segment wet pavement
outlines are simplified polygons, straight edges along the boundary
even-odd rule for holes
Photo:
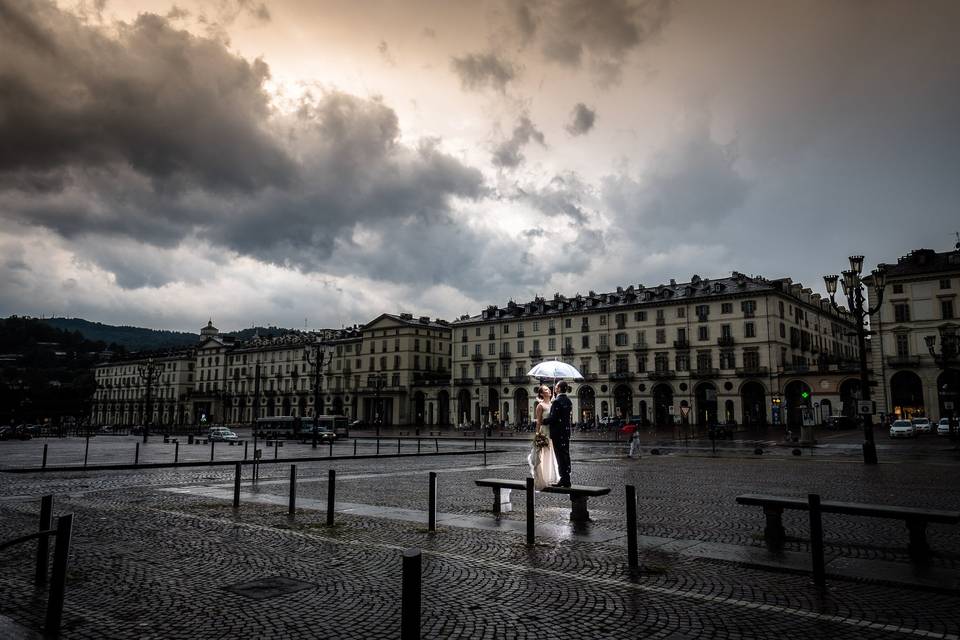
[[[714,457],[710,441],[648,441],[639,460],[626,459],[626,444],[580,443],[574,445],[574,483],[611,486],[611,495],[590,499],[591,524],[571,527],[569,500],[563,495],[536,494],[537,545],[524,545],[524,493],[513,492],[513,510],[497,519],[491,511],[491,491],[473,486],[479,477],[525,477],[526,439],[499,439],[484,468],[481,455],[328,460],[298,463],[298,512],[288,517],[289,465],[263,465],[257,484],[244,466],[240,509],[232,509],[233,467],[143,469],[0,474],[0,540],[34,530],[40,495],[55,494],[54,514],[76,513],[63,631],[64,638],[399,638],[401,550],[410,546],[424,550],[422,637],[587,638],[768,638],[956,637],[960,622],[956,577],[960,569],[960,536],[956,526],[930,525],[927,536],[935,555],[924,569],[909,562],[902,522],[824,515],[829,588],[823,593],[811,585],[806,514],[785,512],[788,541],[779,558],[763,548],[761,509],[735,505],[736,494],[758,492],[801,497],[812,491],[830,499],[960,510],[960,486],[953,480],[960,455],[935,439],[881,444],[880,466],[866,467],[859,462],[859,443],[843,436],[796,457],[773,439],[764,441],[764,455],[753,455],[754,440],[726,441]],[[45,597],[32,586],[32,544],[23,552],[1,551],[0,615],[25,629],[41,630]],[[642,573],[630,574],[625,558],[624,484],[637,486]],[[32,463],[44,441],[0,443],[0,462],[6,467]],[[438,532],[426,531],[427,472],[438,471]],[[100,460],[123,462],[135,438],[103,441]],[[337,469],[335,526],[326,526],[327,469]],[[84,441],[53,441],[71,461]],[[170,453],[159,439],[140,451],[161,458]],[[439,444],[462,452],[475,445],[466,440]],[[242,456],[239,446],[226,446],[222,455]]]

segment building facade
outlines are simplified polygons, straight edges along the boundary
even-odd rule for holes
[[[829,301],[788,279],[768,280],[734,272],[731,277],[711,280],[693,276],[689,282],[650,287],[632,286],[612,292],[567,298],[557,293],[551,301],[540,297],[521,305],[511,301],[505,307],[490,306],[477,316],[463,316],[453,324],[452,394],[458,423],[488,423],[526,424],[532,417],[534,382],[525,373],[540,360],[560,360],[576,366],[585,377],[573,385],[574,414],[579,422],[592,423],[603,417],[637,417],[653,424],[735,422],[752,426],[773,423],[801,424],[805,412],[818,418],[853,408],[851,381],[857,380],[856,347],[849,315],[833,309]]]
[[[251,424],[255,418],[278,416],[312,417],[315,412],[315,394],[319,387],[322,414],[342,415],[374,423],[380,417],[383,425],[441,425],[449,423],[450,329],[446,322],[407,314],[384,314],[362,327],[312,332],[292,332],[276,337],[257,337],[241,343],[221,334],[211,322],[201,330],[201,339],[197,347],[160,354],[145,354],[96,366],[95,375],[98,385],[93,401],[94,424],[132,425],[148,423],[148,404],[153,426],[211,423],[238,425]],[[316,367],[318,353],[322,367]]]
[[[928,249],[918,249],[899,259],[896,264],[882,265],[886,274],[886,283],[881,309],[873,318],[871,327],[874,332],[871,367],[881,392],[872,394],[878,403],[878,410],[899,417],[928,416],[932,418],[948,417],[960,399],[960,361],[938,362],[930,353],[925,340],[933,337],[935,354],[941,354],[944,338],[956,340],[960,326],[957,315],[960,310],[960,243],[953,251],[939,252]],[[877,304],[874,287],[868,287],[871,307]]]

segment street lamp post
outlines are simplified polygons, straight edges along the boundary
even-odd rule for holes
[[[145,445],[148,441],[149,430],[152,422],[152,391],[155,375],[159,365],[155,363],[152,358],[148,358],[146,364],[138,365],[137,370],[141,379],[145,380],[146,384],[146,418],[143,430],[143,442]]]
[[[314,409],[312,436],[312,448],[317,449],[317,443],[321,402],[321,379],[323,366],[329,364],[331,354],[323,349],[322,343],[318,341],[306,351],[306,357],[307,361],[313,368],[313,375]],[[312,356],[310,349],[314,350]]]
[[[252,431],[254,443],[254,455],[256,455],[257,447],[257,440],[258,436],[257,429],[257,422],[260,404],[260,364],[258,361],[255,365],[254,382],[254,394],[253,405],[251,408],[251,415]]]
[[[862,401],[869,402],[871,398],[866,349],[866,323],[870,316],[878,312],[882,304],[886,275],[883,269],[875,269],[872,273],[873,285],[877,300],[876,307],[870,308],[863,294],[864,281],[861,277],[864,257],[859,255],[849,257],[850,269],[842,272],[842,279],[836,275],[823,276],[833,309],[840,311],[840,307],[836,303],[834,298],[839,280],[850,309],[854,316],[859,354],[860,382],[861,391],[860,396]],[[878,462],[872,424],[872,412],[863,412],[863,425],[865,441],[862,445],[864,464],[874,465]]]
[[[924,338],[928,351],[941,371],[946,372],[960,355],[960,345],[958,339],[957,330],[954,325],[948,325],[939,329],[940,341],[940,352],[936,353],[936,336],[929,335]],[[954,405],[957,389],[949,387],[949,383],[945,380],[943,387],[938,389],[938,394],[949,398],[943,402],[949,413],[949,428],[951,441],[956,438],[956,410]]]
[[[381,390],[385,385],[385,374],[381,373],[368,375],[368,386],[374,387],[375,393],[375,422],[377,439],[380,435],[382,419]]]

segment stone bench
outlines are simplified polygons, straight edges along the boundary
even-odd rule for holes
[[[573,485],[569,487],[547,487],[540,491],[547,493],[569,494],[571,501],[571,509],[570,520],[574,522],[590,522],[587,506],[587,498],[606,495],[610,493],[611,489],[607,487],[579,485]],[[494,493],[494,503],[493,510],[496,515],[513,510],[510,501],[510,491],[515,490],[526,491],[526,485],[525,480],[489,478],[475,480],[476,486],[492,488]]]
[[[432,436],[441,436],[443,432],[439,431],[429,431],[429,435]]]
[[[885,505],[832,501],[821,501],[821,509],[822,513],[830,513],[900,520],[905,521],[909,534],[909,553],[916,560],[923,560],[929,555],[929,549],[926,539],[926,527],[929,522],[948,524],[960,523],[960,512]],[[809,510],[808,501],[803,499],[757,494],[742,494],[735,499],[738,504],[762,507],[766,518],[764,533],[767,547],[774,550],[782,549],[786,536],[782,521],[783,509]]]

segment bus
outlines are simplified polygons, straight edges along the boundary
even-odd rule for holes
[[[258,418],[255,425],[255,437],[264,437],[293,439],[311,437],[313,422],[313,417],[281,416]],[[337,438],[349,438],[349,430],[346,416],[332,415],[319,415],[317,419],[318,425],[321,430],[329,430],[336,434]]]

